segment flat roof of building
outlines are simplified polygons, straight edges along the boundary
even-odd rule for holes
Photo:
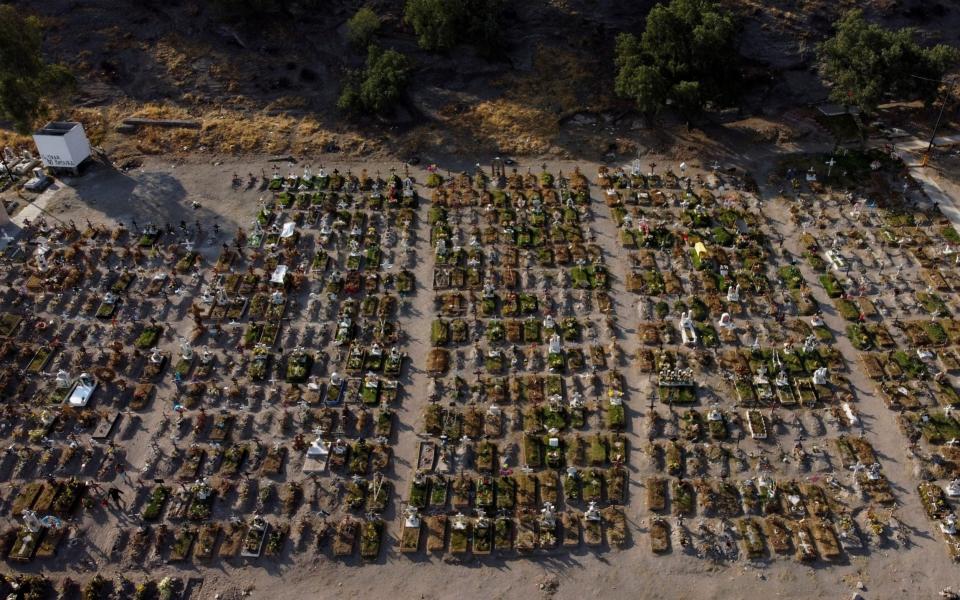
[[[60,136],[64,135],[75,127],[80,126],[80,123],[76,122],[63,122],[56,121],[48,123],[38,130],[33,135]]]

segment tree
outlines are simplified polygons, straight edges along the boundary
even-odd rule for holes
[[[347,37],[350,43],[356,48],[363,48],[368,46],[381,25],[380,17],[370,7],[361,7],[347,22]]]
[[[668,5],[658,4],[647,14],[645,30],[640,38],[630,33],[619,34],[614,58],[617,68],[615,88],[619,95],[633,100],[648,119],[671,103],[689,120],[707,104],[726,102],[735,97],[739,78],[739,29],[732,15],[718,6],[713,0],[672,0]]]
[[[392,107],[399,100],[407,85],[409,69],[409,62],[403,54],[393,50],[382,50],[377,46],[371,45],[369,49],[365,74],[360,90],[361,99],[365,108],[371,112],[381,113]]]
[[[889,30],[876,24],[867,23],[859,9],[847,12],[837,25],[835,35],[818,46],[818,54],[822,76],[833,85],[829,96],[833,101],[849,106],[856,106],[865,112],[873,112],[887,95],[897,99],[921,99],[928,103],[936,98],[940,81],[949,68],[960,60],[960,52],[954,47],[941,44],[930,48],[922,48],[914,41],[914,31],[910,29]]]
[[[23,133],[30,131],[36,122],[47,111],[47,102],[64,97],[73,88],[73,77],[63,65],[44,63],[41,52],[41,30],[39,21],[34,17],[23,17],[13,6],[3,5],[0,9],[0,114],[13,122],[16,129]]]
[[[475,47],[480,54],[490,56],[498,54],[501,50],[503,38],[501,21],[504,8],[503,0],[407,0],[404,12],[404,21],[412,26],[417,36],[418,45],[427,51],[445,52],[455,47],[458,43],[465,42]]]
[[[689,122],[703,107],[704,101],[700,82],[694,81],[681,81],[674,85],[671,91],[673,103],[678,113],[682,116]]]
[[[418,45],[424,49],[432,51],[447,51],[456,45],[458,37],[458,27],[464,20],[463,3],[459,0],[408,0],[405,6],[404,15],[405,22],[412,26],[417,36]]]
[[[350,112],[385,113],[398,102],[407,86],[410,67],[407,57],[395,50],[384,50],[372,43],[368,48],[368,54],[363,72],[351,72],[347,74],[338,102],[338,108]]]
[[[637,38],[628,34],[621,34],[617,39],[617,62],[618,70],[615,82],[615,92],[623,97],[632,99],[644,116],[648,126],[652,125],[653,116],[659,113],[670,90],[670,86],[657,67],[640,63],[634,59],[641,54],[633,51],[632,45],[638,44]]]

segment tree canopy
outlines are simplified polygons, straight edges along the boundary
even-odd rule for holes
[[[350,43],[357,48],[362,48],[367,47],[380,27],[381,23],[380,18],[370,7],[361,7],[347,22],[347,36]]]
[[[830,97],[833,101],[846,105],[856,106],[866,112],[873,112],[886,96],[900,100],[921,99],[929,103],[936,97],[940,81],[949,68],[960,60],[960,52],[954,47],[941,44],[930,48],[923,48],[915,42],[913,29],[890,30],[876,24],[868,23],[859,9],[847,12],[837,25],[835,35],[818,46],[821,71],[824,77],[832,86]]]
[[[692,116],[710,102],[725,102],[734,97],[739,77],[738,26],[732,15],[720,7],[712,0],[671,0],[668,5],[658,4],[648,13],[645,29],[641,37],[628,33],[621,33],[616,40],[615,61],[617,69],[615,89],[618,94],[635,102],[639,110],[649,117],[671,104],[686,117]]]
[[[409,61],[405,55],[393,50],[384,50],[372,43],[368,48],[368,55],[363,70],[348,73],[338,100],[338,108],[350,112],[385,113],[398,102],[407,86],[410,67]]]
[[[51,65],[44,62],[41,51],[41,30],[39,21],[34,17],[23,17],[13,6],[3,5],[0,9],[0,114],[13,122],[16,129],[21,132],[29,132],[39,117],[45,113],[47,100],[61,97],[72,89],[73,79],[68,70],[60,65]]]
[[[437,52],[446,52],[462,42],[471,45],[482,55],[491,56],[499,52],[503,39],[501,34],[502,26],[503,0],[407,0],[404,12],[404,21],[412,26],[417,36],[418,45],[424,49]]]
[[[414,30],[417,36],[418,45],[424,49],[434,51],[447,51],[456,45],[458,39],[457,24],[463,21],[461,0],[408,0],[405,6],[404,19]]]

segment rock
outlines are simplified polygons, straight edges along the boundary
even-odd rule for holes
[[[569,123],[573,125],[592,125],[597,123],[597,119],[596,115],[589,113],[578,113],[570,119]]]

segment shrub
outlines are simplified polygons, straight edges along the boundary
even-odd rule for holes
[[[715,243],[724,247],[729,247],[733,245],[734,241],[734,237],[725,227],[716,227],[713,231],[713,238]]]
[[[661,319],[665,318],[669,312],[669,305],[663,301],[658,301],[654,307],[654,311],[657,317]]]
[[[379,16],[370,7],[361,7],[347,22],[347,37],[350,44],[356,48],[363,48],[367,47],[380,27],[381,23]]]
[[[417,36],[418,45],[425,50],[436,51],[446,51],[454,47],[457,43],[459,26],[465,19],[463,4],[460,0],[407,0],[404,12],[404,21],[412,26]]]
[[[790,289],[798,289],[803,285],[804,281],[803,277],[800,271],[797,267],[791,265],[781,267],[778,272],[779,276]]]
[[[839,298],[843,292],[843,288],[833,275],[828,273],[819,277],[819,279],[829,297],[834,298]]]
[[[498,53],[502,44],[502,31],[501,17],[503,10],[503,0],[407,0],[404,11],[404,21],[412,26],[417,36],[418,45],[425,50],[445,52],[453,48],[462,40],[475,47],[480,54],[489,56]]]
[[[859,308],[850,301],[845,299],[837,299],[836,304],[838,311],[845,320],[852,321],[858,321],[860,314]]]
[[[40,21],[34,16],[25,17],[17,7],[5,5],[0,7],[0,56],[4,57],[0,65],[0,117],[11,120],[18,132],[28,132],[36,121],[46,113],[48,100],[65,97],[72,89],[75,80],[65,66],[45,63],[41,52],[42,36]]]
[[[386,112],[398,102],[406,88],[410,66],[407,58],[402,54],[393,50],[384,50],[372,44],[368,48],[368,55],[363,72],[352,72],[347,74],[337,105],[342,110],[351,112],[382,113]]]

